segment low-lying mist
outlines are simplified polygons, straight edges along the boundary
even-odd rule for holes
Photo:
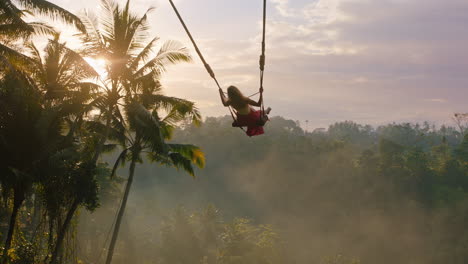
[[[165,263],[169,264],[202,263],[367,263],[391,264],[468,263],[468,140],[458,130],[448,127],[434,128],[427,125],[393,124],[376,128],[345,122],[333,125],[326,131],[304,132],[295,122],[278,117],[271,120],[263,137],[250,138],[232,128],[227,118],[208,118],[200,128],[188,127],[176,132],[175,141],[192,143],[201,147],[207,158],[207,167],[196,172],[196,179],[172,169],[144,163],[136,173],[136,179],[125,214],[114,263]],[[113,183],[103,195],[100,208],[91,214],[83,212],[78,231],[81,242],[79,256],[87,263],[101,263],[105,255],[104,247],[120,198],[119,183]],[[228,238],[238,231],[245,246],[232,249]],[[218,215],[210,221],[201,217],[211,209]],[[264,225],[270,225],[271,237],[264,235]],[[126,178],[127,171],[125,167],[119,171],[119,176]],[[205,238],[206,230],[211,230],[212,238]],[[248,223],[240,224],[240,219],[251,219]],[[265,236],[264,240],[256,239]]]

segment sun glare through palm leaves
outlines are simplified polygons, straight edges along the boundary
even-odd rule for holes
[[[84,58],[89,65],[94,68],[94,70],[98,73],[100,78],[105,79],[106,75],[107,77],[106,65],[107,67],[107,62],[105,59],[101,58],[93,58],[88,57]]]

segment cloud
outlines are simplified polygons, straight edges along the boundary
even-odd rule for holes
[[[339,12],[339,6],[342,0],[319,0],[308,4],[304,7],[302,12],[305,18],[314,23],[323,24],[327,24],[335,21],[339,19],[345,19],[345,15]]]
[[[290,0],[271,0],[272,3],[274,3],[275,8],[281,16],[286,17],[291,17],[295,15],[295,13],[288,7],[289,1]]]
[[[331,123],[345,119],[374,124],[390,121],[424,119],[441,122],[450,122],[450,117],[454,111],[466,111],[466,103],[464,99],[468,97],[468,53],[466,49],[468,45],[468,2],[464,0],[441,1],[434,0],[270,0],[276,12],[268,13],[267,34],[267,54],[265,78],[265,101],[273,107],[275,113],[297,120],[310,120],[310,127],[324,127]],[[258,57],[260,53],[261,31],[260,5],[253,5],[251,1],[241,0],[227,6],[216,5],[216,12],[195,7],[213,3],[205,0],[196,5],[189,1],[181,1],[183,12],[206,58],[216,73],[222,85],[237,84],[249,95],[258,89]],[[206,72],[167,3],[157,2],[161,7],[150,16],[155,31],[166,38],[174,38],[182,41],[193,51],[194,63],[171,68],[163,80],[168,86],[167,93],[204,103],[200,107],[204,115],[223,115],[227,112],[219,103],[217,88]],[[148,5],[148,1],[139,0],[136,5]],[[431,100],[446,99],[446,103]]]
[[[458,1],[442,2],[433,0],[423,1],[327,1],[323,0],[314,2],[291,12],[297,12],[302,8],[304,15],[300,21],[280,18],[270,22],[269,38],[273,46],[269,50],[270,59],[277,66],[271,66],[287,75],[293,75],[298,81],[288,91],[295,102],[293,106],[304,120],[308,116],[321,117],[313,113],[315,107],[310,107],[309,114],[303,105],[317,105],[317,101],[327,95],[330,102],[327,106],[346,105],[342,112],[328,115],[336,121],[343,117],[354,120],[359,119],[362,113],[379,113],[363,121],[374,123],[384,120],[426,119],[436,121],[448,120],[452,112],[463,107],[464,103],[460,96],[468,96],[467,84],[468,54],[465,48],[468,43],[468,30],[465,26],[468,22],[468,17],[463,15],[468,11],[468,1]],[[451,105],[441,108],[427,105],[419,99],[422,95],[450,101]],[[311,85],[318,87],[311,89]]]
[[[424,101],[436,103],[445,103],[449,102],[445,99],[441,98],[434,98],[430,99],[424,99]]]

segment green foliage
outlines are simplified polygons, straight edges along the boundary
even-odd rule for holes
[[[6,208],[11,207],[3,254],[11,253],[14,258],[14,263],[32,263],[39,260],[45,247],[50,251],[54,247],[59,249],[69,227],[72,218],[78,206],[83,206],[92,211],[98,206],[98,187],[95,179],[96,171],[89,164],[89,149],[81,148],[79,135],[83,118],[90,108],[86,105],[92,97],[92,91],[96,86],[83,80],[97,75],[79,54],[66,47],[56,35],[45,47],[43,54],[31,43],[24,43],[31,57],[21,54],[15,54],[14,49],[5,54],[0,43],[0,56],[5,56],[14,67],[1,68],[0,77],[0,148],[1,155],[0,170],[0,181],[2,194],[5,199]],[[19,37],[25,37],[34,31],[37,24],[24,24],[22,13],[28,10],[20,11],[9,1],[3,1],[0,7],[1,18],[0,24],[10,23],[30,32]],[[65,18],[67,22],[81,23],[76,17],[67,11],[46,1],[18,1],[35,12]],[[24,244],[10,248],[25,230]],[[9,39],[7,32],[1,32],[1,41]],[[48,228],[48,239],[40,235]],[[4,257],[1,262],[5,264],[8,258]],[[16,60],[19,55],[23,63]],[[32,213],[31,217],[23,216]],[[26,245],[34,245],[34,253],[32,247]],[[12,204],[6,204],[10,199]]]
[[[200,176],[201,182],[192,188],[189,183],[177,179],[173,173],[166,172],[166,177],[156,183],[169,187],[174,183],[179,183],[177,190],[200,195],[202,200],[217,201],[217,206],[230,209],[234,215],[249,215],[282,223],[281,228],[286,230],[283,234],[287,241],[286,248],[289,256],[299,263],[310,263],[310,260],[341,252],[349,256],[357,256],[365,263],[384,263],[416,261],[431,263],[443,245],[445,253],[436,258],[441,262],[450,260],[449,255],[456,255],[460,262],[467,255],[459,249],[467,245],[464,239],[468,232],[465,225],[458,221],[453,225],[449,224],[451,218],[463,219],[466,215],[465,207],[468,200],[466,189],[467,171],[465,163],[457,153],[465,148],[461,145],[457,130],[447,127],[437,129],[427,125],[390,124],[376,129],[369,129],[364,133],[355,133],[366,126],[349,124],[335,125],[332,131],[319,131],[312,133],[297,132],[300,128],[290,127],[295,123],[274,117],[266,128],[266,136],[247,140],[240,132],[229,128],[229,117],[221,118],[208,118],[199,129],[189,127],[176,131],[175,140],[190,141],[202,147],[208,158],[206,168]],[[186,203],[187,199],[170,196],[179,203]],[[338,138],[336,128],[341,128],[341,135],[353,135]],[[401,236],[398,244],[388,237]],[[422,250],[434,254],[421,254]],[[196,189],[208,190],[199,193]],[[449,237],[458,242],[450,242]],[[146,184],[153,182],[147,179]]]
[[[467,165],[468,161],[468,134],[466,134],[462,142],[455,151],[455,154],[458,159],[465,163],[465,167]]]
[[[166,218],[161,228],[161,238],[156,256],[158,260],[156,263],[216,263],[223,264],[246,263],[263,263],[267,264],[282,263],[282,249],[280,240],[278,234],[269,226],[258,226],[253,224],[250,220],[243,218],[237,218],[229,222],[224,222],[221,217],[219,212],[214,206],[210,206],[199,212],[190,214],[182,207],[177,208],[171,215]]]
[[[423,133],[416,125],[409,126],[419,132],[411,132],[396,125],[384,126],[393,131],[390,136],[380,134],[379,129],[356,134],[357,138],[337,138],[324,131],[305,133],[293,121],[274,116],[267,126],[265,136],[250,139],[230,126],[230,116],[222,118],[209,118],[199,127],[189,125],[174,130],[173,142],[192,142],[202,148],[207,157],[205,169],[197,173],[197,182],[187,179],[171,169],[157,168],[148,164],[139,165],[138,177],[133,186],[133,201],[129,200],[126,213],[127,226],[122,228],[120,245],[114,261],[122,263],[134,260],[143,263],[263,263],[320,263],[324,256],[333,256],[340,251],[344,256],[355,256],[362,263],[465,263],[468,232],[466,226],[468,198],[465,185],[467,169],[457,153],[461,144],[454,130],[445,127],[443,131],[431,129]],[[180,204],[193,208],[212,201],[227,214],[223,219],[214,207],[198,212],[180,208],[161,220],[161,215]],[[353,259],[344,257],[329,258],[329,263],[353,263]],[[404,140],[398,133],[420,134],[413,140]],[[265,228],[256,223],[275,223],[275,229]],[[104,203],[102,210],[115,208],[115,203]],[[98,229],[100,234],[106,234],[107,228]],[[105,235],[100,235],[98,240],[104,243]],[[96,254],[91,248],[87,254]],[[97,223],[104,223],[104,217]]]
[[[32,243],[24,241],[22,243],[14,247],[10,254],[11,264],[29,264],[34,263],[36,255],[36,251],[35,247]]]
[[[119,165],[124,165],[126,161],[130,162],[129,174],[107,255],[106,263],[110,263],[113,256],[116,243],[133,180],[137,163],[144,163],[143,154],[147,154],[149,161],[172,167],[179,168],[194,176],[194,170],[193,166],[204,167],[204,156],[200,149],[193,145],[173,145],[166,143],[170,139],[175,128],[180,122],[189,120],[197,124],[201,119],[201,115],[193,102],[178,98],[163,95],[160,81],[161,75],[166,69],[167,65],[192,60],[187,51],[180,43],[173,41],[168,41],[161,46],[158,52],[153,52],[157,38],[153,39],[146,43],[149,31],[147,15],[153,8],[148,9],[142,16],[135,15],[130,8],[130,1],[126,2],[123,6],[111,0],[102,0],[101,4],[103,13],[97,19],[91,14],[86,14],[84,19],[87,30],[81,35],[85,48],[84,52],[88,55],[106,59],[107,63],[102,99],[95,100],[94,104],[101,112],[100,118],[89,123],[92,132],[99,135],[97,140],[91,139],[89,145],[96,146],[94,160],[105,150],[106,142],[111,140],[120,145],[121,152],[116,161],[111,175],[114,176]],[[100,136],[97,130],[101,130]]]

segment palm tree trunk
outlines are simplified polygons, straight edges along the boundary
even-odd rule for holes
[[[33,213],[31,223],[31,241],[33,241],[38,231],[38,227],[40,220],[41,215],[41,211],[42,207],[37,194],[34,195],[33,206]]]
[[[16,191],[14,194],[14,200],[12,213],[10,219],[9,227],[6,240],[4,246],[2,264],[6,264],[8,260],[8,252],[10,249],[13,238],[14,232],[16,225],[18,213],[18,212],[24,200],[18,196],[20,196]]]
[[[55,219],[52,219],[50,216],[49,218],[49,226],[48,245],[48,249],[51,253],[52,252],[53,246],[53,237],[54,223]],[[45,260],[44,262],[46,262]]]
[[[134,176],[134,174],[136,163],[136,156],[138,156],[134,154],[134,155],[131,162],[129,172],[129,177],[126,185],[123,199],[118,214],[111,241],[110,244],[108,254],[106,260],[106,264],[110,264],[111,263],[115,247],[116,242],[117,240],[120,227],[124,212],[128,198],[130,190]]]
[[[47,248],[48,252],[53,252],[54,245],[53,244],[54,234],[53,236],[54,228],[55,217],[53,217],[49,215],[48,224],[48,231]],[[48,263],[50,258],[51,254],[45,254],[44,260],[41,262],[45,263]]]
[[[92,165],[96,165],[96,164],[101,153],[103,149],[104,145],[106,141],[109,136],[110,132],[111,120],[111,107],[109,107],[107,117],[105,129],[104,134],[100,139],[97,146],[91,162]]]
[[[61,227],[58,234],[57,239],[57,241],[55,245],[54,251],[53,251],[50,263],[52,264],[56,264],[60,250],[61,250],[65,235],[69,225],[78,207],[79,203],[77,199],[73,202],[73,203],[70,209],[67,213],[67,215],[65,221]]]

